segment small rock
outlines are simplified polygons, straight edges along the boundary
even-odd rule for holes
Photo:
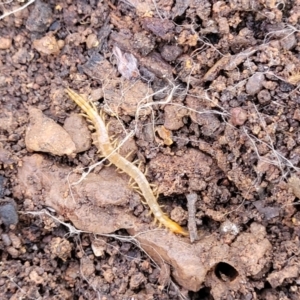
[[[38,274],[36,270],[32,270],[29,275],[29,279],[34,282],[34,283],[38,285],[38,284],[42,284],[44,282],[44,278]]]
[[[9,234],[10,239],[12,243],[12,246],[17,249],[21,248],[22,243],[21,240],[15,233],[11,232]]]
[[[60,50],[60,46],[55,37],[51,35],[43,37],[41,39],[33,41],[33,47],[38,51],[41,53],[48,55],[53,54],[58,54]]]
[[[30,119],[30,123],[26,131],[25,139],[25,143],[28,151],[38,151],[45,152],[60,156],[65,155],[73,155],[76,151],[75,143],[72,140],[68,133],[59,125],[49,118],[44,115],[40,109],[30,107],[29,110]]]
[[[171,211],[171,218],[176,222],[181,225],[185,225],[187,221],[188,215],[188,214],[182,207],[178,206]]]
[[[54,257],[58,257],[60,258],[64,261],[66,261],[67,258],[71,256],[72,245],[71,244],[68,240],[60,238],[61,237],[56,237],[52,239],[50,243],[50,248],[53,259]]]
[[[165,128],[169,129],[170,130],[177,130],[184,126],[183,120],[182,120],[185,115],[187,115],[187,111],[185,108],[181,108],[177,106],[169,105],[167,105],[164,109],[165,115],[164,113],[165,119],[164,124]]]
[[[259,212],[259,213],[263,214],[265,219],[269,221],[270,220],[273,218],[278,217],[280,213],[280,208],[278,207],[272,207],[270,206],[264,207],[264,205],[263,201],[259,200],[254,202],[253,203],[253,204]],[[254,230],[253,231],[254,233]]]
[[[169,146],[173,144],[172,136],[172,132],[171,131],[167,129],[162,125],[163,126],[157,126],[157,128],[155,130],[160,138],[157,139],[159,143],[162,139],[165,145]]]
[[[13,243],[12,242],[10,239],[8,234],[4,233],[2,235],[1,233],[1,238],[3,242],[3,243],[5,246],[9,246]]]
[[[100,257],[104,255],[105,254],[105,250],[107,246],[107,244],[104,240],[98,239],[93,241],[92,242],[91,247],[93,252],[96,257]]]
[[[26,22],[26,27],[29,31],[34,32],[45,33],[48,28],[51,24],[53,20],[52,12],[50,7],[51,6],[47,4],[40,1],[36,1],[34,9],[31,12]]]
[[[1,75],[0,76],[0,88],[2,88],[6,86],[7,86],[8,79],[7,76]]]
[[[174,61],[176,60],[178,56],[182,54],[182,50],[179,46],[173,45],[164,45],[161,52],[161,56],[167,61]]]
[[[99,44],[99,40],[98,42],[97,35],[95,34],[91,34],[87,37],[86,42],[87,48],[90,49],[97,47]]]
[[[13,258],[18,258],[19,256],[19,251],[16,249],[12,247],[7,247],[6,250],[12,257]]]
[[[174,34],[175,25],[172,21],[165,19],[145,17],[144,19],[143,17],[143,27],[157,36],[160,37],[165,40],[171,40]]]
[[[5,50],[10,48],[12,44],[12,39],[10,38],[0,37],[0,50]]]
[[[108,269],[104,271],[103,274],[104,278],[108,283],[112,283],[114,279],[114,275],[112,271],[112,269]]]
[[[265,78],[264,74],[260,72],[258,72],[256,73],[248,79],[248,81],[246,85],[246,92],[251,95],[255,95],[256,94],[261,90],[263,86],[263,82]]]
[[[282,284],[285,279],[298,278],[299,274],[299,268],[297,265],[289,266],[289,265],[278,271],[273,271],[272,273],[268,275],[267,279],[273,289],[277,288],[277,287],[282,285]]]
[[[247,112],[243,109],[239,107],[235,107],[230,110],[231,116],[230,120],[231,124],[235,126],[238,125],[243,125],[247,119]]]
[[[8,165],[15,163],[15,159],[13,159],[11,154],[8,150],[1,148],[0,149],[0,163]],[[1,191],[1,186],[0,189]]]
[[[294,113],[293,118],[294,119],[298,121],[300,121],[300,109],[296,109]]]
[[[228,233],[234,235],[235,235],[239,234],[240,230],[239,226],[238,226],[234,223],[228,220],[225,220],[220,226],[220,231],[222,234],[226,234]]]
[[[130,287],[131,289],[135,289],[139,287],[145,280],[145,276],[141,273],[140,273],[133,275],[130,280]]]
[[[267,104],[271,102],[271,95],[268,90],[264,89],[259,92],[257,96],[258,100],[261,104]]]
[[[98,101],[100,99],[104,97],[103,90],[102,88],[97,88],[99,89],[93,89],[90,94],[90,98],[89,96],[90,101],[95,102],[93,101]]]
[[[154,48],[155,47],[155,43],[154,39],[149,36],[143,31],[144,32],[138,32],[134,34],[133,41],[133,48],[138,50],[140,54],[144,57],[148,55]]]
[[[15,65],[20,64],[26,64],[31,61],[34,55],[33,52],[29,52],[26,48],[21,48],[12,56],[12,60]]]
[[[81,273],[83,276],[88,278],[89,277],[93,274],[95,273],[95,267],[93,261],[88,257],[82,257],[80,261],[81,269]]]
[[[91,134],[84,119],[84,118],[77,114],[73,114],[65,120],[64,126],[63,126],[67,133],[68,133],[75,144],[76,149],[76,153],[79,153],[88,150],[91,146]]]
[[[281,41],[280,42],[281,45],[283,49],[287,50],[291,50],[293,48],[297,45],[297,40],[295,36],[295,34],[288,34],[287,36],[283,37]]]
[[[14,200],[9,198],[4,198],[6,199],[0,199],[0,218],[5,226],[9,227],[10,225],[14,225],[18,223],[18,215],[16,209],[16,204]]]

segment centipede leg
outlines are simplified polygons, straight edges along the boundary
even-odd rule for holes
[[[98,113],[101,119],[104,120],[104,114],[103,110],[99,110],[99,113]]]
[[[83,113],[79,113],[79,115],[85,118],[88,122],[92,122],[87,114]]]
[[[156,224],[158,220],[154,217],[154,219],[152,223],[153,225],[157,225]]]
[[[114,148],[117,148],[119,142],[118,139],[116,139],[111,142],[111,143]]]
[[[136,165],[140,163],[139,159],[138,159],[134,161],[133,160],[132,164]]]
[[[115,139],[117,135],[115,134],[113,135],[112,135],[109,137],[111,141]]]
[[[134,150],[132,150],[127,154],[126,154],[125,158],[128,159],[134,152]]]
[[[97,111],[97,109],[94,103],[94,102],[91,101],[89,102],[91,106],[93,109],[93,110]]]
[[[141,196],[144,196],[142,192],[140,190],[136,189],[135,191]],[[145,203],[146,203],[146,202],[145,201]]]
[[[141,169],[142,164],[141,160],[138,164],[138,168]]]
[[[109,125],[111,124],[111,121],[109,121],[105,126],[108,133],[109,129]]]
[[[111,165],[114,163],[110,162],[106,165],[104,166],[107,167],[113,166]]]
[[[130,187],[138,192],[139,192],[139,187],[134,181],[134,183],[130,185]]]
[[[157,196],[158,198],[158,186],[154,184],[150,184],[150,186],[152,189],[152,191],[156,198]]]
[[[148,174],[149,169],[148,166],[145,166],[144,175],[147,176]]]
[[[128,183],[130,187],[133,183],[134,181],[134,180],[131,176],[129,179],[129,183]]]

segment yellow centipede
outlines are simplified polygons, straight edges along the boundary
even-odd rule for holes
[[[132,163],[118,153],[115,149],[111,142],[103,119],[96,109],[81,96],[69,88],[65,89],[69,96],[85,113],[95,128],[96,136],[96,140],[94,141],[98,149],[107,159],[119,169],[128,175],[137,185],[141,194],[145,200],[154,216],[154,217],[158,222],[171,230],[172,232],[186,236],[188,235],[188,232],[183,229],[180,225],[170,219],[161,209],[147,179],[142,171]]]

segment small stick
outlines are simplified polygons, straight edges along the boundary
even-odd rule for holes
[[[196,212],[196,208],[195,206],[197,199],[197,194],[195,193],[191,193],[186,196],[188,203],[187,201],[188,215],[188,228],[190,236],[190,240],[192,244],[195,240],[199,240],[198,239],[197,229],[195,216]]]

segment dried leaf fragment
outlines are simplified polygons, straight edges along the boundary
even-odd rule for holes
[[[122,53],[120,49],[116,46],[114,46],[113,50],[113,54],[116,56],[118,69],[122,76],[129,80],[133,78],[137,78],[139,75],[139,71],[137,65],[137,59],[130,53]]]

